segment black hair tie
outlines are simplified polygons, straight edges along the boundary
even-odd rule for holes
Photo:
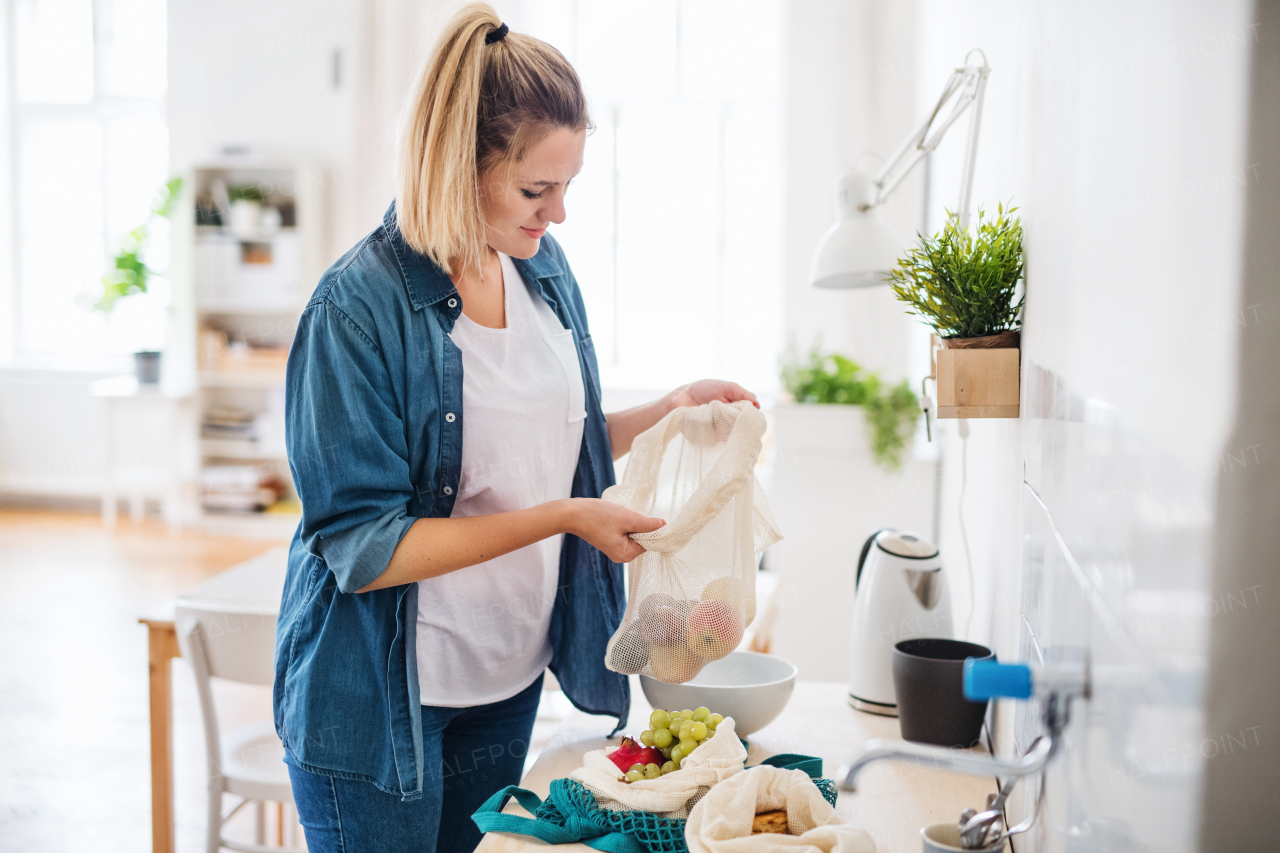
[[[493,44],[503,39],[507,34],[509,30],[507,24],[503,23],[499,26],[486,34],[485,39],[485,44]]]

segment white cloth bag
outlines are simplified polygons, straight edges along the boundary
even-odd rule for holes
[[[688,817],[685,833],[689,853],[763,853],[782,850],[792,853],[876,853],[876,843],[865,830],[852,827],[839,817],[807,774],[800,770],[786,770],[762,764],[742,772],[714,787],[699,801]],[[757,813],[785,808],[790,834],[765,833],[751,835],[753,820]]]
[[[758,553],[782,538],[754,471],[766,426],[765,416],[748,401],[678,408],[635,439],[621,483],[606,490],[602,498],[668,522],[661,530],[631,536],[647,550],[629,565],[627,608],[622,622],[609,643],[605,665],[616,673],[649,675],[671,684],[689,681],[709,662],[733,652],[755,615],[755,584]]]
[[[669,818],[686,818],[693,807],[712,787],[730,777],[743,772],[747,752],[735,732],[732,718],[726,718],[718,725],[714,734],[682,761],[680,769],[659,778],[628,783],[622,780],[623,773],[607,756],[611,750],[598,750],[585,753],[583,767],[572,772],[569,777],[580,782],[594,794],[597,804],[602,808],[613,810],[634,810],[650,812]]]

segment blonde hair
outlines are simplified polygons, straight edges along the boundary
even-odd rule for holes
[[[479,177],[497,165],[516,163],[553,128],[562,127],[577,131],[591,128],[586,102],[577,73],[559,51],[538,39],[512,32],[489,45],[485,37],[502,23],[494,9],[485,3],[470,3],[452,16],[410,92],[400,124],[396,176],[396,210],[398,226],[409,246],[422,253],[452,276],[468,269],[480,270],[485,246]],[[460,270],[450,268],[454,259],[460,261]]]

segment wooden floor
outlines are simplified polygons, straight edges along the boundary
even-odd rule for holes
[[[172,537],[159,522],[133,523],[123,517],[114,535],[104,530],[97,514],[0,509],[0,851],[95,851],[149,851],[150,827],[146,631],[136,620],[140,614],[211,575],[280,543],[208,537],[189,532]],[[204,828],[203,753],[194,684],[184,664],[175,667],[175,748],[178,850],[203,851]],[[244,697],[244,703],[269,716],[269,695]]]

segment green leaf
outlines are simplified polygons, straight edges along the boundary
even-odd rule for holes
[[[99,297],[88,302],[91,308],[109,314],[119,299],[125,296],[147,292],[147,278],[152,272],[142,259],[148,241],[151,221],[155,216],[168,217],[181,191],[184,180],[180,177],[173,177],[158,190],[147,220],[122,238],[120,251],[111,259],[109,271],[102,276],[103,292]]]
[[[1023,275],[1021,222],[1012,217],[1017,207],[1004,208],[1000,202],[995,220],[986,219],[980,208],[973,231],[959,229],[957,216],[948,210],[943,230],[932,236],[918,235],[919,244],[898,261],[898,267],[890,272],[889,283],[895,295],[943,337],[976,337],[1018,328],[1022,301],[1013,302],[1017,285]]]

